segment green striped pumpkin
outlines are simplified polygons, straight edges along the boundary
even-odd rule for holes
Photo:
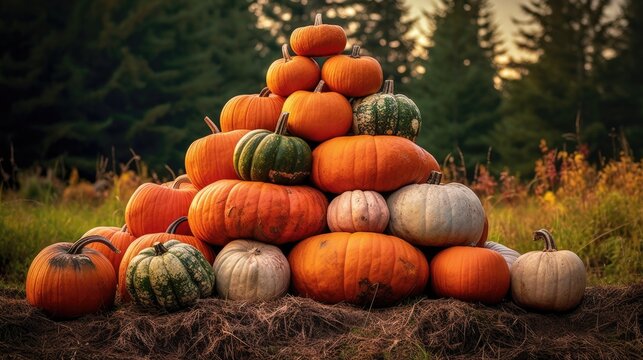
[[[284,135],[286,130],[289,113],[285,112],[280,115],[275,132],[259,129],[249,132],[240,139],[235,148],[233,158],[233,167],[241,180],[268,182],[284,185],[293,185],[302,183],[310,174],[312,165],[312,154],[309,145],[303,140],[297,137]]]
[[[356,135],[392,135],[404,137],[415,142],[421,126],[421,118],[419,110],[415,103],[405,95],[393,93],[394,87],[393,80],[386,80],[382,92],[365,97],[356,99],[353,103],[353,130]]]
[[[195,303],[197,299],[211,296],[215,283],[215,277],[213,269],[202,254],[194,247],[176,240],[169,240],[163,244],[156,242],[153,246],[143,250],[131,260],[126,273],[126,283],[127,289],[132,298],[138,303],[145,306],[158,307],[168,310],[174,310],[186,307]]]

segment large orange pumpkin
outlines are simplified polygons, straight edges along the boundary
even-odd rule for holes
[[[139,186],[129,200],[125,210],[125,219],[128,229],[132,235],[139,237],[146,234],[163,232],[173,221],[179,217],[187,215],[188,208],[198,190],[192,186],[180,186],[185,182],[189,182],[188,176],[180,176],[169,186],[161,185],[153,183],[146,183]],[[180,229],[180,233],[185,234],[190,234],[190,231],[185,232]]]
[[[84,246],[94,242],[99,242],[113,251],[119,251],[108,240],[100,236],[94,236],[84,237],[72,244],[67,242],[52,244],[41,251],[33,260],[28,271],[25,285],[27,301],[33,306],[41,309],[49,315],[55,318],[73,318],[112,307],[114,301],[116,286],[116,277],[114,269],[109,260],[99,252]]]
[[[302,56],[297,56],[291,57],[288,51],[288,44],[282,45],[282,52],[283,58],[274,61],[267,70],[266,79],[267,86],[272,93],[285,97],[299,90],[308,90],[313,89],[320,79],[320,69],[317,63],[313,59]]]
[[[311,237],[297,244],[289,254],[293,286],[299,294],[326,303],[348,302],[353,304],[381,306],[393,304],[408,296],[421,293],[426,285],[429,275],[427,260],[420,251],[401,239],[393,236],[367,232],[348,233],[344,232],[336,232]]]
[[[383,192],[392,191],[408,184],[426,182],[431,171],[439,169],[439,165],[432,155],[408,139],[396,136],[384,136],[359,135],[353,136],[337,137],[322,143],[313,152],[313,166],[311,177],[316,186],[323,191],[338,193],[357,189]]]
[[[131,299],[126,286],[126,276],[127,268],[131,260],[142,250],[149,247],[152,247],[155,242],[163,243],[170,240],[176,240],[193,246],[199,250],[209,263],[213,263],[216,255],[213,249],[207,244],[193,236],[187,235],[180,235],[176,233],[177,229],[182,224],[187,223],[187,217],[182,216],[169,225],[166,231],[152,234],[147,234],[140,237],[130,244],[121,261],[118,274],[118,290],[121,301],[129,301]]]
[[[321,73],[322,80],[326,82],[331,91],[337,92],[348,97],[362,97],[373,94],[378,92],[382,86],[383,78],[383,74],[381,66],[377,60],[369,56],[360,56],[360,46],[354,45],[352,49],[351,55],[337,55],[329,58],[323,65]]]
[[[465,246],[453,246],[441,251],[433,257],[430,266],[431,276],[431,287],[438,296],[449,297],[471,302],[480,302],[488,304],[495,304],[500,302],[508,292],[510,284],[510,274],[508,265],[502,256],[497,252],[484,248]]]
[[[272,244],[280,244],[297,241],[320,232],[325,228],[328,202],[325,196],[316,189],[306,186],[286,186],[267,183],[235,180],[220,180],[201,190],[193,201],[188,214],[189,221],[194,235],[204,241],[217,245],[224,245],[235,239],[253,239]]]
[[[244,129],[248,130],[261,129],[273,130],[276,125],[276,119],[279,117],[285,98],[274,94],[266,87],[258,94],[247,94],[235,96],[228,101],[221,110],[220,119],[221,128],[223,132],[228,132],[234,130]]]
[[[103,226],[93,228],[87,231],[82,237],[87,237],[91,235],[96,235],[104,237],[112,243],[120,252],[115,252],[98,242],[91,243],[87,245],[87,248],[92,248],[102,253],[112,264],[118,277],[119,266],[125,252],[129,246],[137,238],[127,230],[127,225],[125,225],[121,228],[117,227]]]
[[[341,26],[324,24],[322,22],[322,14],[316,14],[314,25],[296,28],[292,33],[290,39],[291,48],[299,55],[311,57],[318,57],[334,55],[343,51],[346,45],[347,40],[345,32]]]
[[[237,176],[233,166],[233,157],[234,149],[237,143],[249,130],[235,130],[222,133],[210,119],[206,116],[205,121],[212,131],[212,134],[194,141],[187,150],[185,160],[185,166],[187,174],[196,188],[200,189],[220,179],[236,179]]]
[[[283,111],[289,113],[288,128],[289,132],[304,139],[319,142],[338,136],[345,135],[350,129],[352,125],[352,107],[346,98],[337,92],[322,92],[325,83],[321,80],[313,92],[303,90],[297,91],[288,97],[283,107]]]

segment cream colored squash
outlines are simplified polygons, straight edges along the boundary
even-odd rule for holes
[[[504,258],[508,266],[511,270],[512,265],[521,254],[518,252],[504,245],[491,241],[486,241],[484,245],[485,248],[492,250],[499,253]]]
[[[543,229],[534,232],[534,240],[545,240],[545,247],[544,251],[533,251],[522,255],[515,261],[511,269],[511,282],[512,296],[515,303],[523,307],[546,311],[566,311],[574,308],[581,302],[584,295],[586,284],[586,271],[582,260],[573,252],[566,250],[557,250],[553,237],[547,230]]]
[[[441,173],[433,171],[428,183],[408,185],[391,194],[387,201],[390,213],[389,230],[395,235],[415,245],[430,246],[447,246],[466,245],[477,242],[480,238],[484,229],[485,213],[480,201],[474,192],[464,185],[457,183],[451,183],[444,185],[440,185]]]
[[[213,266],[217,281],[216,286],[219,296],[225,299],[252,301],[266,301],[278,298],[285,294],[289,286],[290,276],[290,268],[287,259],[278,247],[251,240],[234,240],[227,244],[216,257]]]
[[[330,202],[327,213],[327,219],[329,227],[332,232],[373,232],[382,233],[388,224],[389,220],[389,211],[384,197],[377,192],[371,191],[353,190],[355,191],[346,191],[335,198]]]

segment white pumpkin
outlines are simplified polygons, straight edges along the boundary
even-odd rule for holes
[[[584,295],[586,284],[586,271],[582,260],[573,252],[566,250],[557,250],[553,237],[547,230],[543,229],[534,232],[534,240],[545,240],[545,247],[544,251],[534,251],[521,255],[514,263],[511,269],[511,282],[512,296],[515,303],[523,307],[546,311],[566,311],[574,308],[581,302]]]
[[[393,235],[400,237],[412,244],[426,246],[447,246],[466,245],[477,242],[481,237],[484,228],[485,214],[482,204],[474,192],[463,184],[455,183],[440,185],[441,173],[437,172],[432,172],[428,183],[408,185],[392,193],[387,200],[390,213],[389,228]]]
[[[383,196],[377,192],[371,191],[353,190],[355,191],[347,191],[334,198],[329,204],[327,212],[327,219],[329,227],[332,232],[371,232],[382,233],[388,224],[389,220],[389,210]]]
[[[251,240],[234,240],[229,243],[220,251],[215,260],[213,266],[217,281],[216,286],[219,296],[225,299],[252,301],[265,301],[275,299],[284,295],[288,290],[290,278],[290,268],[287,259],[278,247]]]
[[[484,245],[485,248],[492,250],[499,253],[504,258],[508,266],[511,270],[512,265],[521,254],[518,252],[501,244],[491,241],[486,241]]]

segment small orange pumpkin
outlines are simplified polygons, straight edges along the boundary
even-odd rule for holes
[[[285,98],[271,93],[270,88],[266,87],[258,94],[250,94],[238,95],[230,99],[224,106],[221,111],[220,118],[220,124],[223,132],[228,132],[233,130],[244,129],[248,130],[261,129],[271,130],[275,128],[277,119],[281,111]]]
[[[337,55],[329,58],[323,65],[321,73],[322,80],[326,82],[331,91],[337,92],[348,97],[362,97],[377,93],[382,86],[383,78],[383,74],[381,66],[375,58],[368,56],[360,56],[360,46],[354,44],[351,55]]]
[[[91,248],[100,252],[108,258],[112,264],[118,277],[119,266],[125,252],[129,246],[137,238],[127,230],[127,225],[124,225],[122,228],[107,226],[96,227],[89,230],[82,236],[84,238],[92,235],[96,235],[104,237],[112,243],[120,252],[115,252],[98,242],[89,243],[86,248]]]
[[[311,57],[320,57],[334,55],[342,52],[346,45],[347,40],[345,32],[341,26],[324,24],[322,22],[322,14],[316,14],[314,24],[315,25],[296,28],[292,33],[290,39],[290,45],[294,52],[299,55]]]
[[[85,246],[94,242],[99,242],[115,252],[119,251],[108,240],[101,236],[92,235],[88,237],[84,237],[72,244],[67,242],[52,244],[43,249],[33,260],[28,271],[25,285],[27,301],[33,306],[41,309],[50,316],[63,319],[74,318],[99,311],[113,306],[116,287],[116,277],[114,269],[109,260],[101,253]]]
[[[186,153],[185,160],[186,173],[196,188],[200,189],[220,179],[236,179],[237,175],[234,169],[233,162],[233,154],[236,145],[241,138],[250,131],[245,129],[228,131],[222,133],[212,121],[209,117],[205,117],[204,121],[212,131],[212,134],[196,140],[191,144]]]
[[[297,56],[291,57],[288,51],[288,44],[282,45],[282,52],[283,58],[274,61],[268,69],[266,76],[266,83],[271,92],[280,96],[286,97],[298,90],[310,90],[320,81],[320,69],[317,63],[313,59],[302,56]]]
[[[288,97],[283,107],[283,111],[289,113],[288,128],[289,132],[304,139],[319,142],[338,136],[345,135],[350,129],[352,125],[352,107],[346,98],[337,92],[322,92],[325,83],[322,79],[313,92],[303,90],[297,91]]]

